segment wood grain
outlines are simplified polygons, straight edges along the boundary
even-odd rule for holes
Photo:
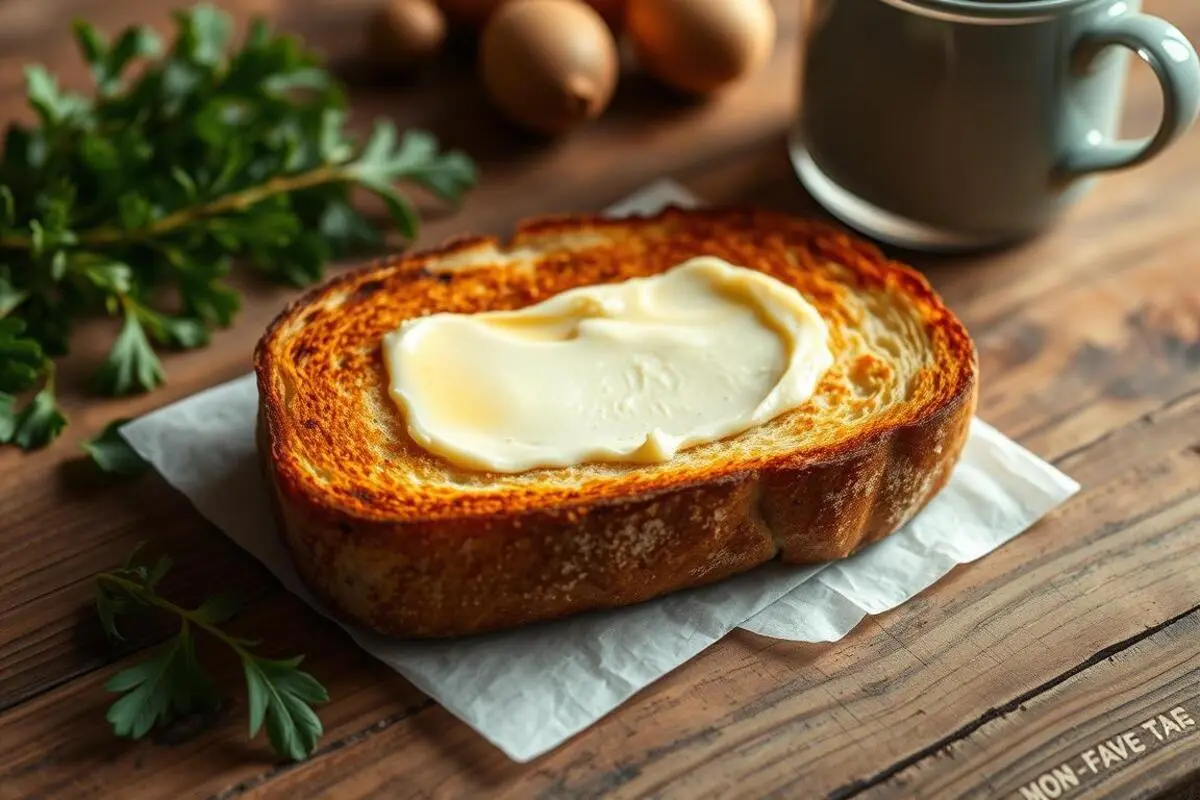
[[[204,350],[168,359],[171,384],[159,393],[125,402],[98,401],[77,390],[101,351],[84,340],[67,369],[73,423],[65,439],[41,453],[0,455],[0,797],[121,797],[836,796],[1012,796],[1044,772],[1171,703],[1186,703],[1196,680],[1195,642],[1200,582],[1200,236],[1194,213],[1200,206],[1200,133],[1193,132],[1169,154],[1138,170],[1107,178],[1053,231],[1013,249],[969,258],[914,257],[975,335],[982,363],[980,415],[1080,480],[1085,489],[1058,513],[981,562],[960,568],[911,603],[866,622],[834,645],[796,645],[736,633],[637,696],[607,719],[531,765],[515,765],[304,607],[153,475],[126,485],[97,482],[75,463],[77,442],[117,414],[139,413],[246,371],[252,342],[290,293],[248,282],[248,305],[237,325]],[[597,209],[653,178],[671,174],[714,202],[758,202],[798,213],[819,213],[791,175],[781,135],[791,112],[795,5],[780,3],[782,44],[764,73],[711,105],[688,105],[633,77],[623,83],[613,110],[595,125],[557,144],[538,143],[496,122],[461,58],[402,88],[359,83],[352,56],[368,2],[225,2],[241,22],[260,10],[316,41],[355,78],[354,117],[363,126],[377,113],[429,127],[482,160],[484,184],[453,214],[432,207],[422,243],[468,230],[503,234],[520,217],[545,211]],[[124,651],[105,648],[88,606],[91,574],[119,561],[139,538],[170,550],[181,564],[165,589],[186,599],[231,583],[253,599],[235,630],[267,639],[275,656],[303,652],[335,700],[321,711],[328,732],[316,757],[301,765],[276,764],[262,740],[248,744],[236,666],[211,653],[229,698],[218,714],[137,744],[114,740],[103,719],[109,665],[129,662],[166,632],[153,624],[138,631]],[[164,25],[168,3],[47,1],[0,4],[0,111],[16,117],[20,64],[36,56],[77,86],[84,74],[71,61],[63,20],[80,11],[111,26],[138,19]],[[1143,755],[1085,790],[1088,796],[1146,796],[1175,786],[1200,764],[1200,736]],[[1159,112],[1158,90],[1145,68],[1131,75],[1128,129],[1146,132]],[[1200,39],[1200,9],[1185,0],[1145,4]]]
[[[0,685],[0,709],[79,672],[72,653],[73,627],[65,623],[91,595],[87,579],[97,571],[120,561],[137,540],[159,525],[142,517],[143,484],[105,488],[104,511],[70,518],[88,529],[86,547],[64,564],[62,557],[79,533],[67,525],[47,524],[65,509],[74,490],[57,479],[63,461],[78,458],[77,444],[114,417],[138,414],[248,371],[254,340],[294,292],[240,281],[251,294],[234,330],[218,333],[208,349],[165,357],[169,384],[153,394],[129,400],[102,400],[85,394],[86,377],[100,360],[116,325],[97,326],[76,337],[75,352],[63,369],[64,405],[73,420],[65,435],[49,449],[30,455],[0,451],[0,520],[13,520],[13,535],[0,537],[0,557],[19,547],[21,558],[0,562],[0,582],[6,593],[0,609],[0,668],[19,670]],[[703,163],[769,138],[786,120],[787,103],[773,89],[792,72],[788,49],[783,46],[765,74],[745,90],[704,108],[675,104],[651,121],[649,111],[669,97],[643,81],[624,86],[611,117],[559,144],[549,147],[501,125],[484,105],[471,74],[448,66],[439,83],[412,85],[400,114],[393,115],[401,125],[431,125],[448,144],[464,146],[481,162],[486,179],[455,216],[435,219],[423,231],[421,243],[437,242],[465,231],[506,234],[518,218],[549,211],[595,210],[668,171]],[[212,538],[182,497],[160,492],[167,517],[189,516],[189,522],[170,532],[170,548],[209,547]],[[310,3],[310,16],[289,7],[312,30],[333,29],[333,39],[318,38],[330,51],[347,50],[355,41],[339,34],[348,24],[326,3]],[[361,123],[397,104],[367,87],[356,96],[355,118]],[[43,547],[28,548],[21,532],[42,524],[49,532]],[[187,566],[202,584],[208,565],[188,561]],[[31,650],[62,659],[57,668],[36,659]],[[91,632],[84,646],[95,652],[101,643],[98,632]],[[603,144],[612,139],[635,142],[632,149]],[[72,75],[65,61],[52,60],[49,65]],[[454,134],[476,136],[469,145]],[[355,18],[361,26],[363,6]],[[10,619],[20,613],[22,624]]]
[[[975,798],[1011,797],[1036,799],[1081,793],[1100,798],[1148,797],[1169,791],[1195,789],[1195,737],[1200,735],[1200,655],[1195,644],[1200,632],[1200,610],[1177,619],[1154,634],[1111,654],[1099,653],[1094,665],[1019,703],[1008,703],[996,716],[960,740],[896,774],[861,796],[868,798],[910,798],[918,786],[921,796]],[[979,770],[986,759],[987,772]]]

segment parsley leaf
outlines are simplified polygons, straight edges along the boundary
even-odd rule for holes
[[[176,261],[180,277],[184,316],[201,322],[206,327],[229,325],[240,306],[240,295],[221,279],[230,271],[230,259],[217,257],[202,260],[190,259],[181,256]]]
[[[10,439],[23,449],[31,449],[43,446],[57,437],[67,424],[66,418],[57,406],[53,381],[47,381],[46,385],[35,395],[15,417],[15,426]]]
[[[137,315],[145,329],[155,341],[160,344],[178,348],[188,349],[198,347],[208,343],[209,336],[207,327],[200,319],[162,314],[145,307],[138,307]]]
[[[16,399],[11,395],[6,393],[0,392],[0,443],[6,443],[10,441],[16,429]]]
[[[110,706],[106,716],[118,737],[140,739],[156,724],[168,722],[176,716],[216,705],[215,688],[197,660],[189,628],[185,625],[178,634],[161,647],[151,658],[118,672],[105,683],[105,690],[123,695]]]
[[[117,626],[117,617],[132,610],[134,599],[108,590],[102,582],[97,582],[96,591],[96,602],[97,612],[102,624],[103,629],[110,642],[124,641],[124,639]]]
[[[462,153],[455,151],[439,155],[437,140],[427,132],[416,130],[408,131],[396,145],[397,132],[394,125],[386,121],[378,121],[358,160],[352,163],[349,172],[359,181],[372,189],[391,188],[396,180],[407,180],[423,185],[444,199],[454,200],[477,180],[474,164]]]
[[[100,391],[114,396],[152,390],[164,381],[163,367],[150,344],[136,311],[127,310],[121,331],[114,343],[107,358],[96,374],[95,380]]]
[[[119,88],[119,79],[126,66],[135,58],[157,55],[161,49],[161,42],[153,30],[145,27],[134,27],[123,32],[111,46],[93,26],[82,20],[73,22],[72,30],[84,59],[91,69],[93,79],[100,94],[108,94]]]
[[[246,679],[250,737],[254,738],[265,724],[269,741],[278,755],[298,761],[312,754],[324,730],[312,706],[329,700],[326,689],[311,675],[298,668],[304,657],[277,660],[260,657],[249,649],[254,644],[230,635],[218,627],[237,613],[241,602],[231,594],[214,595],[194,609],[185,609],[160,595],[156,587],[172,566],[169,558],[161,557],[152,564],[142,559],[139,545],[123,567],[97,575],[96,602],[98,615],[110,641],[122,638],[116,624],[118,616],[155,608],[179,617],[180,630],[148,659],[112,675],[104,688],[121,696],[108,709],[107,718],[117,736],[139,739],[153,728],[191,711],[215,707],[218,702],[216,688],[196,656],[193,631],[203,631],[226,645],[240,658]]]
[[[0,318],[2,318],[19,306],[20,306],[29,295],[28,291],[22,291],[18,290],[4,277],[0,275]]]
[[[327,691],[311,675],[298,669],[302,656],[286,660],[271,660],[254,657],[242,659],[246,678],[250,713],[250,738],[256,737],[265,720],[268,737],[275,751],[294,760],[300,760],[310,755],[323,732],[321,722],[310,705],[328,701]]]
[[[101,394],[150,391],[166,380],[156,349],[204,347],[213,329],[232,324],[240,305],[240,294],[225,281],[233,267],[249,266],[276,280],[304,287],[322,278],[329,260],[384,244],[385,238],[350,202],[358,187],[380,195],[398,232],[408,241],[416,237],[421,219],[397,184],[416,185],[453,204],[476,182],[475,166],[464,153],[442,149],[434,137],[421,130],[400,131],[384,120],[364,140],[348,130],[346,91],[316,53],[295,36],[273,33],[263,20],[253,20],[245,37],[237,42],[229,15],[205,2],[173,13],[175,35],[165,42],[145,26],[131,26],[110,37],[82,20],[71,27],[75,42],[95,85],[89,96],[64,90],[56,77],[37,64],[26,68],[26,92],[36,123],[8,125],[0,158],[0,323],[0,393],[14,397],[34,387],[52,359],[67,354],[73,322],[86,316],[124,314],[123,323],[94,385]],[[43,444],[63,429],[56,419],[34,435],[0,437],[0,441]],[[0,399],[0,433],[15,428],[14,400]],[[29,419],[50,420],[44,399]]]
[[[81,443],[81,447],[91,458],[101,471],[113,474],[129,476],[138,474],[145,470],[148,465],[119,433],[119,428],[129,420],[126,419],[112,420],[96,437]]]
[[[25,324],[22,320],[13,318],[5,319],[0,317],[0,391],[9,392],[19,392],[31,388],[36,382],[44,367],[45,359],[42,349],[37,341],[26,336],[25,331]]]
[[[30,103],[37,111],[45,123],[52,125],[66,120],[72,116],[79,115],[86,112],[88,105],[85,99],[77,95],[60,91],[56,80],[42,65],[30,65],[25,67],[26,87]]]

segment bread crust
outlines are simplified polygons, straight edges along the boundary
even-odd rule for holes
[[[591,610],[623,606],[725,578],[776,558],[801,565],[845,557],[898,529],[944,487],[965,443],[977,396],[975,351],[965,330],[918,273],[884,258],[876,249],[827,224],[750,209],[670,210],[659,215],[616,223],[595,216],[558,217],[525,222],[512,245],[622,225],[626,231],[668,222],[695,237],[711,226],[807,232],[804,246],[848,265],[855,280],[878,282],[904,294],[920,307],[926,329],[937,344],[940,370],[932,390],[899,417],[865,425],[838,441],[789,454],[753,459],[649,482],[630,482],[615,493],[581,492],[512,497],[512,502],[464,500],[459,514],[446,500],[395,510],[364,490],[362,501],[317,487],[295,454],[305,422],[290,406],[278,374],[286,368],[288,330],[334,293],[341,298],[384,275],[403,274],[434,280],[429,265],[496,251],[499,243],[489,239],[462,239],[435,250],[349,272],[297,301],[273,323],[254,354],[260,397],[258,449],[281,536],[304,583],[342,618],[392,636],[445,637],[496,630]]]

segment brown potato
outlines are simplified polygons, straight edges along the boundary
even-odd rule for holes
[[[501,7],[489,21],[481,37],[479,71],[489,98],[504,115],[523,128],[553,136],[600,114],[611,100],[618,76],[618,54],[614,38],[597,12],[579,0],[512,0]]]

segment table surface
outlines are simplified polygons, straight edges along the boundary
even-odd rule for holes
[[[34,454],[0,451],[0,797],[637,796],[1021,797],[1033,783],[1076,797],[1195,796],[1200,745],[1200,668],[1200,133],[1195,132],[1144,168],[1106,178],[1053,231],[1013,249],[968,258],[912,257],[971,329],[982,361],[979,415],[1082,482],[1082,492],[1029,532],[977,563],[961,567],[900,609],[868,619],[838,644],[791,644],[735,632],[557,750],[527,765],[515,764],[304,606],[153,474],[122,484],[96,479],[79,460],[78,443],[115,416],[140,413],[248,371],[252,343],[292,292],[251,283],[239,322],[202,351],[168,357],[169,386],[150,395],[119,402],[88,397],[82,385],[112,334],[110,325],[82,338],[62,374],[72,426],[54,446]],[[543,212],[598,209],[657,177],[670,175],[712,201],[753,201],[797,213],[819,213],[792,176],[784,151],[783,132],[794,108],[796,3],[781,3],[780,44],[768,68],[710,104],[684,103],[634,74],[626,78],[608,115],[557,144],[538,143],[495,121],[464,58],[448,58],[405,86],[360,80],[354,57],[369,2],[237,0],[223,3],[241,23],[262,12],[326,50],[353,82],[356,124],[380,115],[429,128],[477,157],[485,179],[457,212],[429,208],[422,244],[463,232],[504,233],[518,218]],[[178,564],[164,590],[190,600],[216,585],[242,590],[252,601],[233,627],[279,656],[302,652],[334,699],[320,710],[327,732],[312,759],[295,765],[276,761],[263,739],[247,741],[245,704],[235,664],[217,661],[218,680],[231,694],[213,717],[136,743],[115,740],[105,720],[105,679],[169,633],[147,626],[117,651],[106,645],[90,603],[93,573],[119,563],[141,538],[171,553]],[[0,118],[24,117],[20,70],[39,59],[77,86],[84,77],[64,30],[73,14],[84,14],[110,29],[136,20],[167,28],[169,4],[147,0],[14,0],[0,5]],[[1129,133],[1148,133],[1159,117],[1160,95],[1149,70],[1138,64],[1131,76],[1125,124]],[[1200,6],[1192,0],[1150,0],[1146,6],[1200,40]]]

